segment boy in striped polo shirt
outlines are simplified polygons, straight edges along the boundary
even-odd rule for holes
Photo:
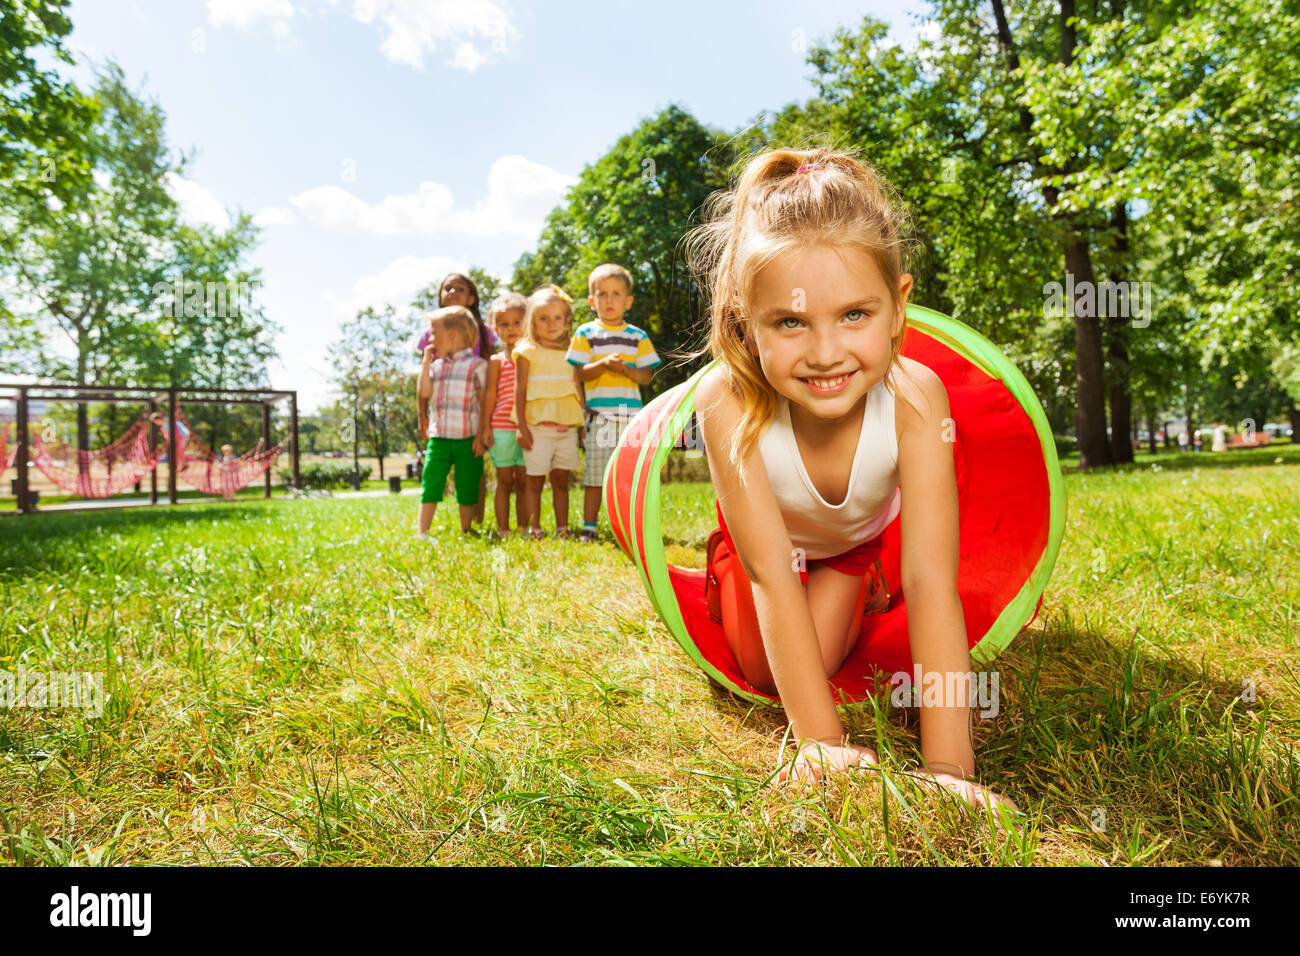
[[[649,383],[653,370],[661,361],[645,331],[624,321],[624,314],[633,303],[631,274],[617,264],[607,263],[596,268],[589,276],[589,302],[598,319],[583,324],[574,334],[566,357],[585,386],[587,413],[586,417],[584,483],[585,488],[583,541],[596,541],[597,524],[602,498],[602,486],[605,468],[627,425],[642,406],[639,386]]]

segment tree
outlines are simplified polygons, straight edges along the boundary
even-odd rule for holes
[[[341,327],[339,338],[327,350],[335,371],[332,380],[341,393],[340,404],[351,418],[357,444],[365,443],[379,460],[379,477],[383,479],[383,460],[393,449],[410,441],[418,441],[418,422],[415,403],[416,375],[410,371],[410,336],[406,323],[398,318],[394,308],[389,306],[380,312],[368,306]]]
[[[525,292],[550,281],[566,289],[575,300],[575,325],[595,317],[587,303],[587,275],[598,265],[609,260],[627,267],[634,277],[634,304],[627,320],[647,330],[661,355],[670,355],[689,346],[703,312],[703,301],[683,258],[679,242],[698,219],[699,210],[710,193],[727,185],[727,172],[734,155],[725,134],[708,128],[675,104],[642,122],[595,162],[584,168],[562,204],[551,211],[535,251],[525,254],[515,264],[512,287]],[[655,379],[651,394],[686,376],[679,371]]]
[[[39,324],[49,323],[68,338],[76,352],[70,365],[49,349],[43,351],[43,371],[71,378],[77,385],[115,379],[133,372],[152,330],[151,323],[137,321],[138,314],[148,312],[152,287],[163,280],[165,263],[160,247],[175,221],[176,204],[163,185],[165,174],[178,168],[165,141],[162,109],[137,98],[127,87],[121,70],[112,64],[99,77],[94,90],[101,117],[89,137],[95,177],[69,193],[65,203],[55,200],[55,215],[46,201],[30,195],[10,196],[16,229],[10,260],[23,292],[38,301],[43,309]],[[88,442],[88,421],[84,404],[78,412],[78,444],[84,450]]]
[[[86,135],[94,119],[95,107],[72,83],[62,80],[55,71],[40,69],[33,54],[37,50],[62,63],[73,64],[75,60],[63,44],[73,27],[66,13],[67,0],[0,0],[0,181],[6,189],[41,201],[51,196],[66,199],[84,186],[91,170]]]

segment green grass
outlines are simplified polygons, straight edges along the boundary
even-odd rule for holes
[[[800,798],[772,785],[785,725],[776,711],[751,707],[711,687],[655,618],[632,566],[607,536],[598,544],[465,539],[453,530],[454,508],[439,509],[436,546],[413,540],[413,499],[259,500],[97,513],[55,514],[0,520],[0,670],[103,670],[111,697],[102,717],[21,707],[0,714],[0,858],[9,863],[470,864],[1239,864],[1300,862],[1300,682],[1295,638],[1300,612],[1300,467],[1254,454],[1254,463],[1067,475],[1068,535],[1040,617],[998,660],[1003,704],[997,718],[976,721],[978,773],[1028,811],[1023,825],[1004,834],[948,799],[919,791],[906,777],[919,756],[915,714],[862,705],[844,710],[857,740],[878,746],[886,768]],[[694,483],[663,487],[670,558],[695,565],[712,521],[710,488]]]

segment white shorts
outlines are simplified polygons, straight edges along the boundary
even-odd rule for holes
[[[543,476],[554,470],[578,471],[580,464],[578,450],[578,427],[535,424],[529,426],[533,441],[533,448],[523,451],[526,475],[531,476]]]

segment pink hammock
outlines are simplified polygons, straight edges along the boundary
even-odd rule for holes
[[[149,449],[149,423],[147,412],[142,414],[119,439],[102,449],[83,452],[57,441],[48,444],[42,440],[39,427],[32,430],[32,461],[41,472],[58,487],[73,494],[89,498],[105,498],[110,497],[135,484],[158,465],[165,451],[167,435],[153,450]]]
[[[13,465],[18,453],[18,447],[16,443],[12,449],[8,448],[10,427],[6,422],[2,430],[0,430],[0,473],[6,472]]]
[[[283,442],[265,450],[261,439],[253,451],[232,459],[223,459],[197,437],[183,414],[178,413],[178,422],[183,423],[188,432],[187,439],[182,443],[177,459],[177,479],[209,494],[219,494],[228,498],[257,479],[274,464],[284,448]]]

